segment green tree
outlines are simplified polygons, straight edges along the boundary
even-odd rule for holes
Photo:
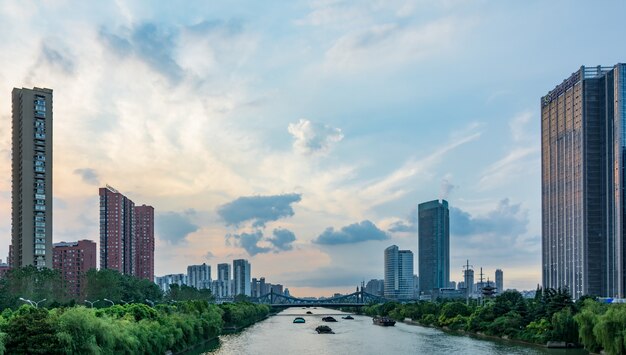
[[[59,350],[59,342],[56,336],[56,319],[51,318],[48,310],[40,308],[24,305],[15,313],[9,321],[6,327],[7,339],[5,346],[7,354],[54,354],[61,353]]]

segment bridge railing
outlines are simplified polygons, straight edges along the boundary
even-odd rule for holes
[[[349,304],[362,305],[376,303],[384,303],[390,301],[388,299],[368,293],[364,291],[358,291],[351,294],[322,299],[306,299],[293,297],[275,293],[272,290],[271,292],[256,298],[252,298],[249,300],[255,303],[277,305],[303,305],[326,304],[330,305],[335,304],[339,304],[344,305]]]

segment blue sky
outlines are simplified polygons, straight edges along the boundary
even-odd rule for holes
[[[601,1],[591,6],[584,1],[327,1],[293,1],[167,2],[20,2],[0,1],[0,94],[0,187],[1,236],[0,255],[7,253],[10,236],[10,92],[13,87],[48,87],[54,89],[54,240],[98,239],[97,188],[107,182],[140,204],[153,204],[157,214],[156,274],[184,272],[189,263],[215,264],[242,257],[250,259],[253,274],[287,286],[297,295],[319,295],[352,290],[360,281],[382,277],[383,249],[392,244],[418,251],[414,217],[417,203],[444,197],[451,203],[451,278],[459,281],[465,258],[491,275],[496,268],[503,268],[506,287],[533,289],[540,280],[540,189],[539,98],[582,65],[611,65],[626,60],[624,1]]]

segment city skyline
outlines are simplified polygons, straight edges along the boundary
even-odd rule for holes
[[[36,6],[0,1],[0,33],[5,40],[0,45],[0,227],[0,255],[7,255],[11,232],[11,90],[15,87],[46,87],[54,90],[54,242],[99,239],[97,187],[110,183],[134,201],[148,201],[155,209],[155,275],[184,273],[188,265],[247,259],[254,265],[254,273],[288,286],[292,294],[313,296],[353,290],[361,281],[382,278],[383,250],[392,243],[417,254],[416,210],[418,203],[444,197],[450,204],[450,280],[462,280],[462,266],[467,259],[491,274],[499,267],[507,273],[506,287],[533,290],[541,280],[541,182],[539,98],[579,66],[611,65],[626,61],[626,49],[620,46],[621,20],[626,4],[616,1],[602,18],[590,17],[581,2],[527,2],[518,4],[448,1],[429,4],[401,1],[352,3],[337,1],[312,1],[286,4],[241,2],[241,6],[195,3],[193,13],[176,4],[120,3],[77,4],[71,9],[51,3]]]

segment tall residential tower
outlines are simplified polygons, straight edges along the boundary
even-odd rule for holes
[[[626,184],[624,168],[626,159],[626,64],[618,64],[611,67],[582,67],[541,99],[542,165],[542,257],[543,285],[548,288],[567,287],[576,299],[586,294],[611,297],[625,297],[626,274],[624,229],[626,225],[624,206],[626,202],[625,190]]]
[[[53,209],[52,186],[53,131],[52,90],[39,88],[29,89],[24,88],[20,89],[15,88],[12,92],[12,245],[13,251],[11,267],[21,267],[29,265],[33,265],[39,268],[45,267],[52,268],[52,225],[53,221],[52,214]]]
[[[395,244],[385,249],[384,254],[384,296],[391,299],[410,299],[414,297],[413,271],[414,267],[413,253],[409,250],[400,250]]]
[[[418,253],[419,257],[418,266],[420,289],[421,293],[432,293],[432,290],[449,287],[450,270],[449,261],[450,263],[449,226],[449,213],[447,200],[435,200],[427,202],[418,205]]]
[[[233,261],[233,296],[241,295],[242,294],[246,296],[251,296],[251,265],[247,260],[243,259],[238,259]]]

